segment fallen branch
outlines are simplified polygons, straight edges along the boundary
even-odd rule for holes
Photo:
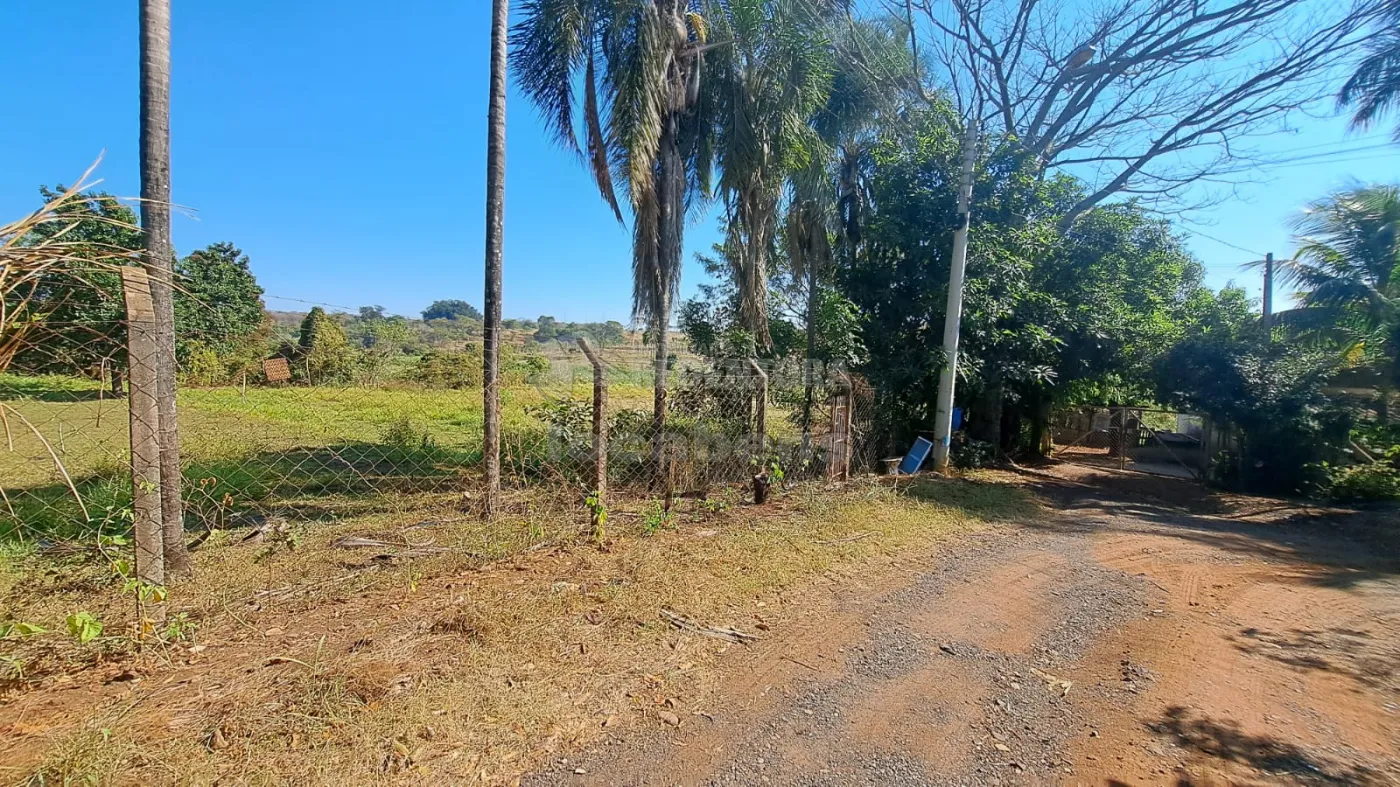
[[[758,636],[729,628],[703,626],[668,609],[662,608],[660,612],[661,617],[665,619],[680,630],[742,644],[747,644],[757,640]]]

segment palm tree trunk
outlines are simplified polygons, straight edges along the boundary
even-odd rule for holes
[[[167,578],[187,575],[192,568],[185,544],[181,481],[182,477],[176,401],[176,366],[173,291],[173,257],[170,208],[170,0],[140,0],[140,134],[141,214],[146,264],[150,274],[152,303],[155,312],[156,374],[155,387],[161,474],[160,496],[162,516],[164,562]]]
[[[816,315],[818,303],[816,260],[807,259],[808,297],[806,316],[806,375],[802,422],[803,426],[803,434],[802,443],[804,454],[811,449],[811,426],[814,394],[815,390]]]
[[[486,489],[483,515],[491,519],[499,509],[500,483],[500,380],[499,367],[502,308],[502,286],[506,140],[505,136],[508,0],[493,0],[491,67],[488,131],[485,283],[483,340],[483,449]]]
[[[653,307],[653,330],[655,338],[653,439],[652,462],[658,481],[666,477],[664,449],[667,399],[667,383],[669,356],[669,328],[673,295],[681,272],[682,260],[683,226],[685,214],[685,168],[679,145],[679,117],[672,112],[665,121],[657,161],[657,174],[658,266],[660,280]]]

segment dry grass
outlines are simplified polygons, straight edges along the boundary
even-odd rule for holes
[[[298,549],[268,554],[264,546],[220,542],[198,553],[199,584],[177,589],[169,606],[200,624],[193,642],[156,645],[133,654],[120,638],[101,648],[66,643],[28,646],[40,676],[14,688],[0,707],[0,727],[10,741],[5,775],[16,780],[40,772],[46,782],[209,783],[221,778],[254,784],[337,784],[399,781],[509,783],[534,764],[598,738],[603,726],[641,719],[667,699],[684,704],[713,679],[716,656],[733,644],[679,633],[658,616],[664,606],[706,624],[777,629],[799,612],[803,591],[816,579],[839,582],[988,523],[1033,515],[1028,496],[1009,486],[971,481],[921,481],[899,492],[869,481],[835,490],[801,486],[764,508],[688,501],[669,526],[646,537],[641,503],[612,512],[611,540],[601,547],[577,540],[581,511],[542,526],[519,520],[491,525],[461,521],[404,529],[405,520],[383,517],[319,526],[303,534]],[[38,563],[11,577],[5,603],[17,616],[49,621],[80,608],[95,609],[110,623],[124,618],[124,604],[94,574],[70,571],[45,576]],[[333,540],[349,534],[451,547],[455,551],[413,560],[376,560],[373,552],[335,549]]]

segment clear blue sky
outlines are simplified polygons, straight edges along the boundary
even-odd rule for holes
[[[175,1],[173,43],[173,198],[195,214],[175,218],[175,241],[183,253],[225,239],[243,247],[268,294],[347,306],[378,303],[397,313],[415,314],[435,298],[481,299],[488,5],[485,1],[408,0],[388,5],[364,0],[211,3]],[[6,75],[6,122],[0,124],[0,216],[13,217],[38,206],[38,185],[73,181],[104,149],[103,188],[123,196],[137,194],[137,35],[135,2],[70,3],[21,2],[6,8],[12,36],[0,50],[0,72]],[[567,320],[627,319],[630,312],[629,232],[614,221],[577,160],[546,141],[532,109],[514,89],[510,95],[505,299],[506,316],[552,315]],[[1242,187],[1240,197],[1199,216],[1199,230],[1246,249],[1290,253],[1286,219],[1304,202],[1354,178],[1400,182],[1400,146],[1354,160],[1275,170],[1271,181]],[[1212,286],[1255,278],[1237,267],[1254,255],[1196,236],[1190,245],[1209,267]],[[1339,119],[1308,122],[1275,144],[1281,150],[1355,140]],[[713,220],[703,220],[687,234],[687,259],[718,239]],[[684,294],[692,294],[704,273],[692,262],[685,272]],[[304,309],[299,303],[268,297],[269,308]]]

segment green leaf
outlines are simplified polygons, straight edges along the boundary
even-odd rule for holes
[[[101,635],[103,627],[100,621],[90,612],[80,611],[69,616],[66,620],[68,631],[73,636],[82,644],[87,644]]]

